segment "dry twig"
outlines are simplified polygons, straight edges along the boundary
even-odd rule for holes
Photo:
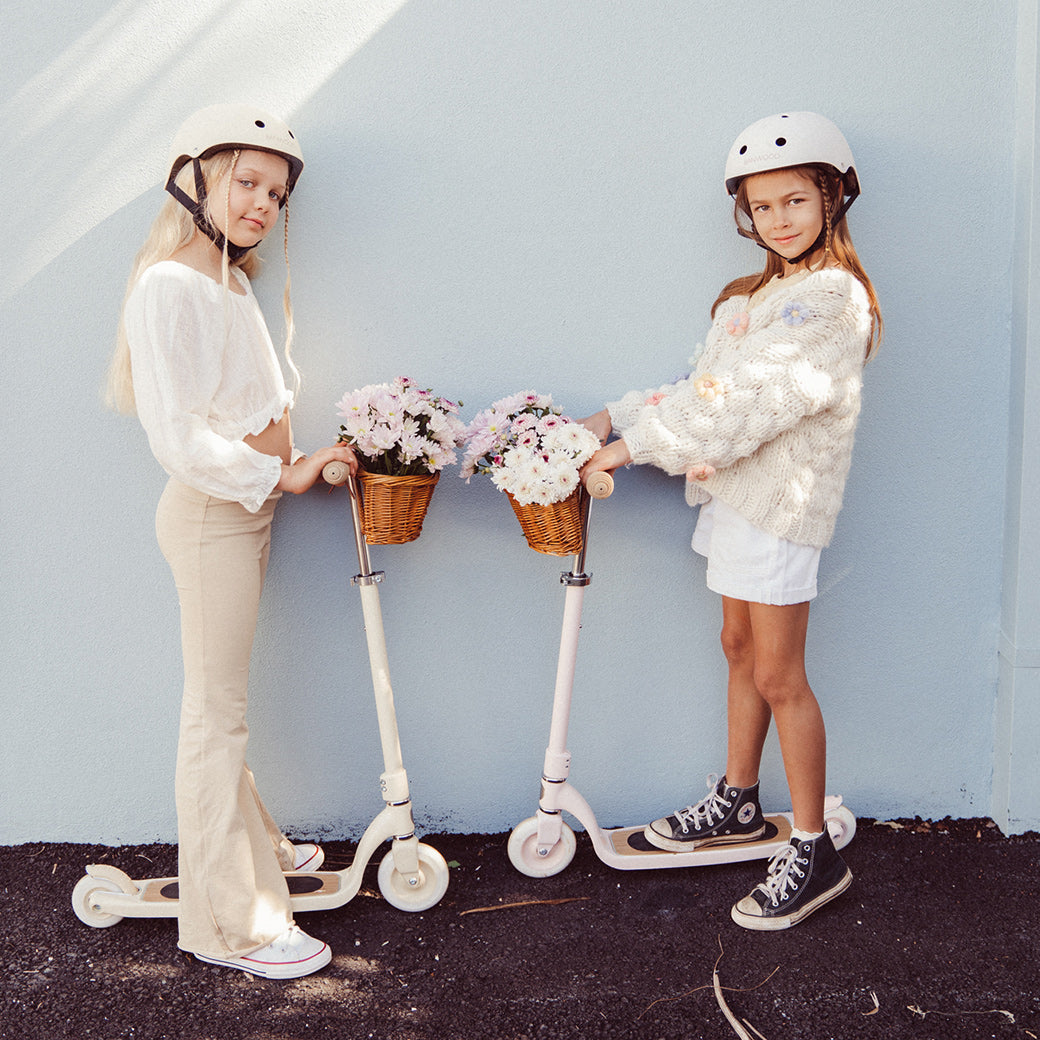
[[[640,1013],[637,1019],[641,1017],[658,1004],[680,999],[705,989],[714,989],[717,1000],[724,1013],[738,1031],[738,1037],[743,1033],[743,1029],[734,1019],[721,995],[722,991],[736,992],[740,993],[753,991],[765,985],[779,970],[779,965],[761,982],[753,986],[744,988],[723,987],[720,982],[717,969],[722,957],[722,950],[721,937],[719,937],[720,954],[713,970],[713,980],[711,984],[706,984],[692,988],[682,993],[673,996],[657,998]],[[763,1040],[767,1040],[745,1019],[744,1024]],[[754,1039],[743,1034],[746,1040]]]
[[[678,1000],[703,990],[712,988],[711,984],[705,984],[690,989],[676,995],[657,998],[638,1015],[637,1019],[641,1017],[658,1004]]]
[[[747,1019],[743,1019],[743,1024],[749,1028],[754,1034],[762,1040],[767,1040],[762,1033],[753,1026]]]
[[[724,997],[718,971],[718,966],[724,954],[720,936],[719,940],[720,952],[713,969],[713,988],[718,1005],[737,1036],[741,1040],[754,1040],[751,1035],[736,1018],[731,1011]]]
[[[486,906],[468,909],[460,912],[459,916],[475,913],[479,913],[537,905],[558,905],[576,901],[584,901],[590,897],[570,897],[566,898],[539,900],[531,900]]]
[[[915,1015],[923,1019],[928,1015],[932,1014],[947,1017],[955,1017],[965,1015],[980,1015],[997,1014],[1005,1016],[1011,1024],[1015,1024],[1015,1017],[1010,1011],[999,1009],[991,1009],[980,1011],[942,1011],[931,1009],[925,1010],[915,1005],[908,1005],[907,1009]]]

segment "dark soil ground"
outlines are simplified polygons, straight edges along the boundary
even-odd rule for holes
[[[27,845],[0,849],[0,880],[4,901],[1,958],[0,1036],[8,1040],[173,1040],[303,1040],[309,1038],[396,1040],[729,1039],[738,1035],[724,1017],[711,986],[715,966],[731,1011],[769,1040],[1040,1038],[1040,835],[1005,839],[988,821],[903,822],[900,828],[864,819],[844,855],[857,878],[850,891],[793,930],[773,934],[745,932],[730,921],[728,908],[764,876],[764,864],[621,872],[602,865],[582,834],[574,863],[553,878],[533,879],[517,873],[506,856],[506,835],[423,835],[452,864],[450,889],[439,905],[420,914],[397,911],[381,899],[371,864],[361,894],[340,910],[301,915],[300,924],[332,945],[335,960],[323,973],[292,982],[272,982],[198,962],[177,950],[174,920],[126,920],[106,930],[84,926],[72,914],[69,894],[87,862],[111,862],[136,877],[174,874],[176,857],[172,846]],[[351,860],[350,844],[327,844],[328,864],[341,868]]]

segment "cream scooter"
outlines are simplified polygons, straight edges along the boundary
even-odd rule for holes
[[[401,911],[420,912],[433,907],[446,894],[450,869],[439,852],[416,839],[407,778],[403,767],[378,590],[384,572],[372,572],[359,514],[357,485],[344,464],[333,462],[324,467],[323,476],[330,485],[347,484],[360,573],[351,580],[360,591],[384,765],[380,785],[385,805],[362,834],[351,865],[342,870],[290,872],[286,876],[294,913],[334,909],[345,905],[359,892],[365,868],[384,842],[391,841],[391,848],[381,860],[377,875],[379,888],[386,901]],[[82,922],[97,928],[113,926],[125,917],[176,917],[178,913],[178,883],[176,877],[134,880],[121,870],[105,863],[86,866],[86,872],[73,889],[71,905]]]
[[[604,829],[598,825],[591,807],[568,779],[571,761],[567,738],[584,593],[592,579],[585,566],[592,498],[607,498],[613,493],[613,479],[608,473],[595,473],[587,479],[581,550],[576,554],[571,571],[562,575],[560,581],[566,587],[564,613],[548,746],[545,753],[538,812],[515,826],[506,844],[510,861],[517,870],[531,877],[546,877],[559,873],[571,863],[576,850],[576,834],[563,818],[564,811],[577,819],[588,834],[597,857],[609,866],[623,870],[695,866],[769,858],[788,845],[794,816],[787,812],[766,815],[766,833],[756,840],[679,852],[661,851],[644,838],[644,826]],[[856,826],[855,815],[842,804],[841,796],[828,796],[825,805],[825,822],[837,849],[851,842]]]

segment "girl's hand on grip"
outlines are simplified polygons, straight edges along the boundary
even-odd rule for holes
[[[619,439],[597,450],[580,470],[580,479],[584,482],[593,474],[599,472],[612,472],[620,466],[626,465],[632,461],[632,457],[627,445],[623,439]]]
[[[346,466],[350,474],[355,474],[358,467],[357,460],[352,448],[343,443],[320,449],[313,454],[301,459],[291,466],[282,466],[282,475],[276,489],[298,494],[306,492],[321,478],[324,467],[331,462],[339,462]]]

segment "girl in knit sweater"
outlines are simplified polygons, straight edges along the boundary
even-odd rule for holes
[[[851,152],[837,126],[815,113],[791,112],[759,120],[739,135],[726,162],[726,187],[734,199],[738,231],[768,251],[763,272],[728,283],[713,306],[713,322],[695,371],[687,378],[653,391],[631,392],[584,421],[605,444],[584,467],[582,477],[633,463],[650,463],[686,479],[686,502],[701,507],[693,539],[693,549],[707,558],[707,585],[722,596],[722,643],[728,666],[728,744],[725,776],[709,778],[708,797],[646,826],[646,839],[661,849],[677,851],[754,839],[766,831],[758,794],[759,764],[770,721],[775,718],[793,807],[794,823],[790,844],[769,862],[766,880],[732,908],[733,920],[747,928],[772,931],[796,924],[849,887],[852,875],[837,853],[824,824],[825,732],[821,711],[806,677],[804,655],[810,600],[815,597],[819,551],[830,542],[842,500],[859,409],[862,366],[880,339],[881,319],[875,294],[853,248],[844,214],[860,190]]]

